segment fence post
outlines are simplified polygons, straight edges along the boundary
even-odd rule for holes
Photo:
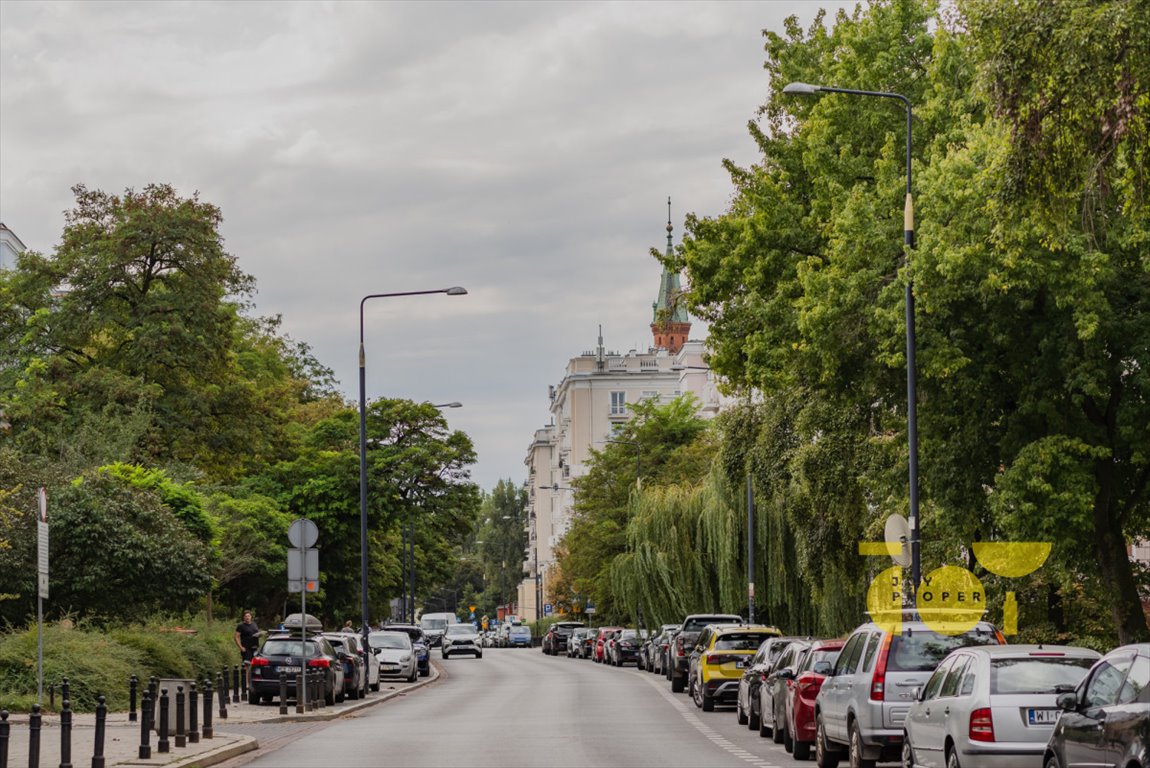
[[[9,716],[8,710],[0,710],[0,768],[7,768],[8,762],[8,755],[10,732],[10,725],[7,721]]]
[[[150,733],[150,721],[151,717],[152,701],[149,690],[146,688],[142,695],[141,708],[141,740],[138,753],[138,757],[142,760],[151,758],[151,748],[149,743]]]
[[[187,744],[185,721],[186,710],[185,707],[185,695],[183,685],[177,685],[176,702],[176,715],[175,746],[178,748],[184,748]]]
[[[137,722],[137,698],[139,681],[137,675],[131,675],[129,683],[130,704],[129,715],[129,722]]]
[[[107,710],[105,697],[101,695],[97,700],[97,705],[95,715],[95,726],[93,754],[91,768],[105,768],[105,760],[104,756],[105,742],[105,734]]]
[[[72,768],[71,757],[72,715],[69,699],[63,698],[61,703],[60,726],[60,763],[59,768]],[[67,687],[66,678],[63,686]]]
[[[221,721],[227,718],[227,703],[228,699],[227,680],[227,675],[224,673],[218,673],[217,680],[218,702],[218,717]]]
[[[213,690],[210,678],[205,678],[204,682],[203,699],[203,722],[202,735],[204,739],[212,739],[214,735],[212,723]]]
[[[157,743],[157,751],[160,753],[166,753],[170,752],[170,743],[168,738],[169,732],[169,708],[170,704],[167,688],[161,690],[160,702],[159,727],[159,733]]]
[[[198,716],[198,693],[196,684],[193,680],[190,684],[188,713],[189,717],[189,728],[187,736],[189,743],[199,743]]]
[[[280,700],[279,711],[280,715],[287,715],[287,680],[286,673],[281,669],[279,673],[279,696]]]

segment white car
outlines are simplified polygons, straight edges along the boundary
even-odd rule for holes
[[[379,676],[384,677],[402,677],[408,682],[415,682],[418,674],[416,657],[410,636],[405,632],[380,631],[370,633],[369,640],[372,650],[379,663]]]
[[[446,659],[452,654],[466,653],[473,654],[478,658],[482,658],[482,649],[479,634],[470,624],[462,623],[447,626],[441,648],[442,659]]]
[[[1042,765],[1043,752],[1061,713],[1055,702],[1060,692],[1073,691],[1100,654],[1086,648],[1046,645],[1004,645],[955,649],[945,658],[919,692],[904,722],[903,765],[907,768],[980,768],[1025,768]]]

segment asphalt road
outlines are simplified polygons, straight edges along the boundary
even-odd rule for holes
[[[778,745],[737,724],[732,707],[704,714],[683,694],[672,694],[666,679],[630,668],[618,669],[580,660],[545,656],[536,649],[486,649],[483,659],[456,656],[440,664],[446,674],[436,683],[292,739],[260,738],[262,749],[243,764],[252,768],[375,768],[385,766],[412,766],[478,768],[626,766],[630,768],[787,768],[814,764],[796,761]]]

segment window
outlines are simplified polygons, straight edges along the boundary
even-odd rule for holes
[[[1150,701],[1150,664],[1139,658],[1131,667],[1124,685],[1117,700],[1121,705],[1137,701]]]
[[[614,416],[621,416],[626,414],[626,393],[622,391],[612,391],[610,394],[610,408],[609,415]]]
[[[957,695],[960,680],[971,662],[971,658],[966,655],[961,655],[956,657],[945,680],[942,685],[939,695],[949,697]]]
[[[870,636],[870,640],[865,652],[863,671],[869,673],[873,668],[873,664],[877,649],[882,637],[882,633],[875,633]]]
[[[922,697],[924,701],[936,697],[940,689],[954,659],[946,659],[935,671],[928,681]]]
[[[1130,658],[1115,659],[1113,664],[1104,661],[1098,665],[1087,686],[1084,699],[1087,707],[1101,707],[1116,704],[1127,668],[1132,663]]]
[[[1085,658],[1033,657],[1029,658],[996,659],[991,662],[990,690],[992,694],[1053,694],[1074,689],[1090,668],[1093,659]]]
[[[641,391],[641,399],[645,401],[646,400],[658,400],[660,396],[658,391],[651,390]]]
[[[856,634],[849,639],[839,658],[833,673],[835,675],[853,674],[856,670],[861,653],[862,647],[867,638],[867,634]]]

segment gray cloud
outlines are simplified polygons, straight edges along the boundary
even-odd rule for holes
[[[792,12],[808,23],[821,4],[802,2],[726,3],[420,3],[6,2],[0,5],[0,216],[32,249],[52,251],[76,182],[111,191],[165,181],[221,206],[227,247],[258,281],[257,312],[284,316],[284,329],[335,370],[348,397],[355,398],[358,303],[363,294],[465,285],[470,296],[412,298],[370,302],[367,311],[368,394],[466,403],[447,414],[451,424],[472,434],[481,458],[474,477],[487,488],[501,477],[522,478],[522,457],[536,427],[548,421],[546,387],[560,378],[567,358],[593,346],[599,323],[611,349],[645,348],[660,267],[646,253],[665,244],[666,196],[673,196],[676,243],[684,212],[722,213],[732,190],[720,159],[749,165],[757,156],[745,128],[766,93],[761,28],[779,29]]]

